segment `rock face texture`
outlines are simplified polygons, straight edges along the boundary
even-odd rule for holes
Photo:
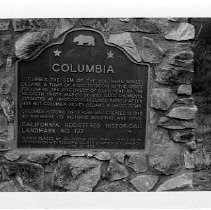
[[[195,29],[186,18],[98,18],[69,18],[53,19],[32,18],[24,19],[0,20],[0,75],[0,192],[45,192],[49,191],[62,192],[135,192],[192,190],[192,170],[209,167],[211,159],[209,155],[197,150],[197,143],[202,140],[195,138],[196,117],[198,109],[195,105],[192,95],[193,91],[191,83],[194,72],[194,56],[192,47],[195,36]],[[16,117],[17,113],[16,101],[17,95],[16,88],[17,84],[16,61],[21,60],[28,61],[42,55],[41,51],[49,44],[59,44],[69,30],[83,28],[99,31],[104,36],[106,45],[114,45],[122,51],[129,60],[137,65],[141,62],[149,67],[148,110],[146,122],[147,126],[147,137],[139,141],[146,141],[146,149],[142,151],[132,150],[105,150],[92,149],[87,150],[68,149],[18,148],[16,135],[17,127]],[[142,118],[144,114],[140,111],[136,116]],[[135,94],[131,93],[129,97],[136,100]],[[211,61],[207,61],[206,65],[211,65]],[[125,120],[129,122],[133,124],[133,120]],[[130,70],[133,75],[133,69]]]
[[[83,192],[88,192],[92,191],[92,188],[96,185],[100,178],[101,174],[100,169],[101,164],[99,161],[92,159],[94,160],[89,160],[85,158],[81,158],[73,157],[74,158],[69,158],[64,160],[64,161],[59,162],[59,163],[54,172],[52,179],[52,185],[58,188],[61,188],[67,191],[74,192],[74,191]]]

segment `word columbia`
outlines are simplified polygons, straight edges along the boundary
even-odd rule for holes
[[[52,70],[55,72],[64,72],[81,73],[97,73],[110,74],[114,74],[114,69],[112,65],[97,65],[79,64],[60,64],[56,63],[52,65]]]

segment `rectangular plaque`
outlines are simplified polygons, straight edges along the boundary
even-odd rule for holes
[[[17,66],[18,75],[17,122],[17,129],[18,147],[23,148],[58,148],[81,149],[123,149],[136,150],[145,149],[147,110],[148,74],[148,66],[135,62],[128,56],[126,52],[116,46],[106,43],[103,37],[99,32],[89,29],[76,29],[67,33],[62,43],[50,45],[30,60],[26,60],[18,61]]]

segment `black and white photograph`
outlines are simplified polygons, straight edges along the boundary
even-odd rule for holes
[[[1,16],[0,21],[0,195],[7,191],[9,197],[11,192],[31,194],[35,193],[61,193],[71,197],[71,193],[85,193],[84,196],[97,193],[121,193],[130,192],[131,196],[135,195],[165,193],[198,193],[211,190],[211,17],[175,15],[143,16],[131,11],[131,15],[108,16],[82,15],[61,17],[57,15],[29,17],[25,15],[14,17]]]

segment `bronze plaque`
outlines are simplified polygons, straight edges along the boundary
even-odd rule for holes
[[[105,43],[103,36],[97,31],[89,29],[76,29],[67,33],[62,43],[49,46],[33,59],[22,61],[18,61],[17,66],[18,87],[17,112],[17,138],[19,148],[58,148],[81,149],[121,149],[138,150],[145,149],[147,110],[148,78],[149,69],[147,65],[134,62],[124,51],[117,46]]]

